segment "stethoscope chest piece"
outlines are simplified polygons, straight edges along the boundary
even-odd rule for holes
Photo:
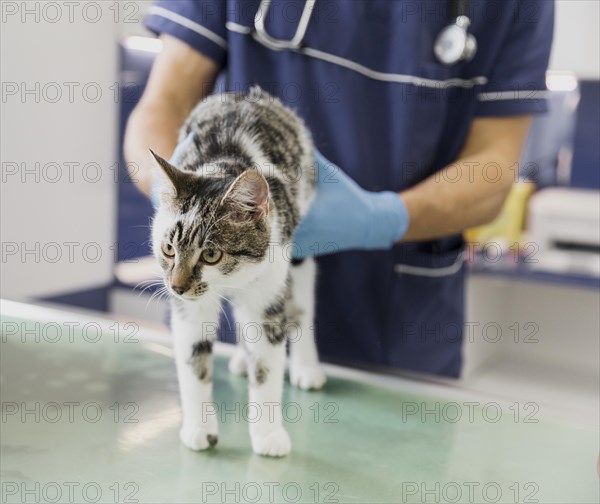
[[[458,16],[454,24],[447,26],[440,32],[435,41],[434,48],[434,52],[438,60],[442,63],[448,65],[452,65],[462,61],[470,61],[474,57],[477,50],[477,43],[475,37],[467,31],[470,24],[470,19],[466,16]]]

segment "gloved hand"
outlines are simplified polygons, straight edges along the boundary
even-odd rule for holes
[[[190,134],[181,142],[177,145],[170,159],[169,158],[168,162],[177,168],[181,160],[183,154],[194,141],[196,134],[195,132],[190,132]],[[152,183],[150,198],[152,204],[155,210],[159,205],[158,188],[159,184],[155,176]]]
[[[378,192],[370,192],[363,189],[355,182],[343,173],[341,169],[326,159],[319,151],[315,150],[316,165],[318,175],[317,192],[314,200],[295,233],[291,251],[294,258],[329,254],[344,250],[355,249],[369,250],[389,248],[405,234],[409,223],[409,215],[402,198],[396,193],[390,191]]]

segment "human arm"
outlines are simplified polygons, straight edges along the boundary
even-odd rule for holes
[[[316,198],[294,236],[294,256],[319,255],[352,249],[385,249],[400,241],[414,241],[437,238],[459,233],[468,228],[489,222],[497,216],[518,173],[518,162],[531,120],[529,115],[503,118],[482,118],[474,120],[464,146],[456,162],[411,188],[398,194],[390,192],[370,192],[361,188],[338,168],[317,152],[315,156],[319,182]]]
[[[514,181],[518,175],[518,161],[531,121],[531,115],[522,116],[479,118],[474,120],[464,146],[456,162],[399,195],[404,200],[410,217],[407,232],[402,236],[402,241],[412,241],[436,238],[459,233],[471,227],[478,226],[492,221],[499,213]]]
[[[169,158],[176,146],[178,132],[193,107],[206,95],[212,91],[219,69],[217,63],[199,52],[187,44],[170,35],[162,34],[163,47],[155,61],[143,96],[129,118],[125,135],[124,149],[130,175],[133,181],[144,194],[149,195],[151,190],[153,161],[148,150],[150,146],[159,155]]]

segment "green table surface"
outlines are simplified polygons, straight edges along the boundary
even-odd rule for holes
[[[74,318],[72,324],[2,317],[1,376],[2,424],[1,451],[2,502],[245,503],[449,503],[599,503],[599,491],[595,463],[598,452],[598,431],[546,420],[531,406],[505,407],[492,399],[471,405],[463,401],[409,392],[402,377],[394,388],[331,376],[323,392],[304,392],[286,386],[284,399],[286,423],[293,441],[293,454],[281,459],[264,458],[251,452],[246,419],[248,415],[246,379],[228,374],[225,357],[215,358],[215,398],[222,424],[217,448],[197,453],[185,449],[178,440],[180,409],[174,364],[169,347],[144,340],[132,325],[118,324],[99,333],[97,324]]]

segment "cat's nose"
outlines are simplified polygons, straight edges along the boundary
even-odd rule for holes
[[[176,284],[172,284],[171,287],[173,291],[179,295],[182,295],[187,289],[187,287],[175,285]]]

